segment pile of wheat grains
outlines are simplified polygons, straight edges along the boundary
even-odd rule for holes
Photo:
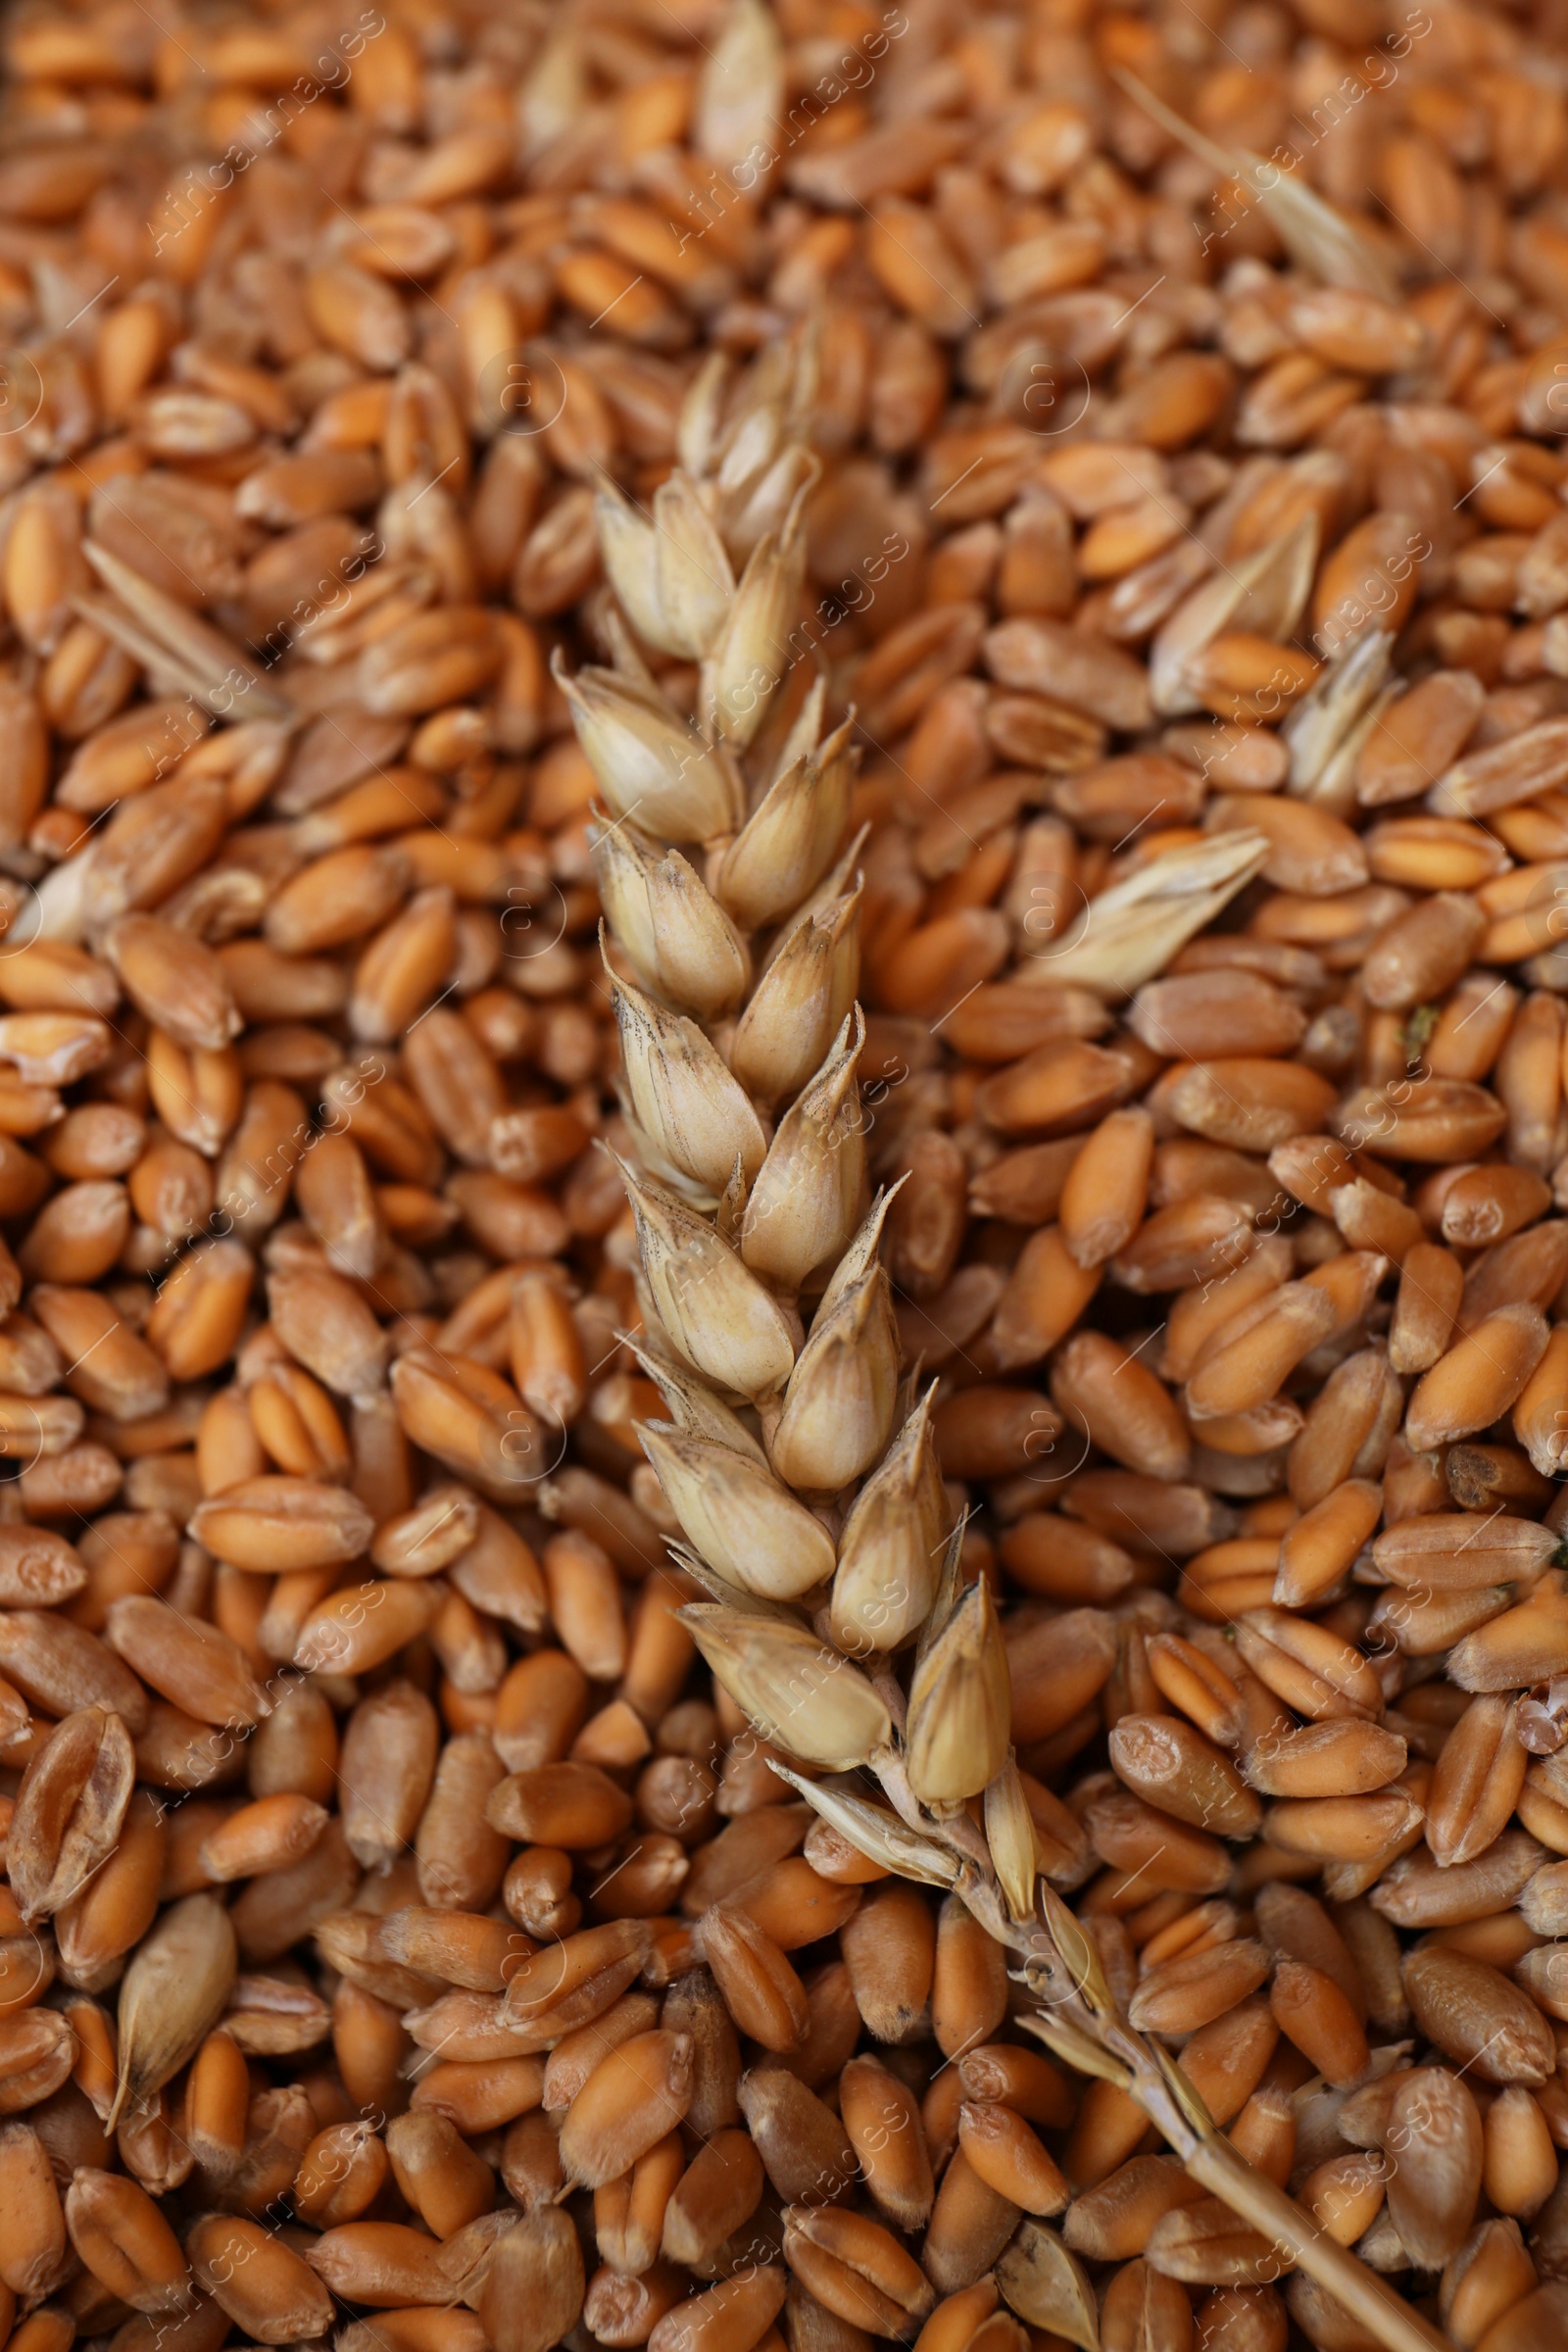
[[[959,1897],[888,1874],[785,1782],[676,1612],[702,1592],[638,1430],[669,1410],[672,1379],[617,1161],[639,1157],[597,925],[595,744],[564,691],[585,662],[704,715],[704,672],[607,588],[599,541],[686,468],[656,514],[694,605],[713,512],[737,569],[790,520],[807,571],[765,644],[764,692],[787,723],[856,711],[798,934],[710,928],[708,949],[795,976],[775,1031],[865,1005],[856,1134],[889,1204],[882,1258],[963,1566],[996,1592],[1035,1865],[1071,1904],[1128,2021],[1171,2054],[1249,2162],[1408,2299],[1410,2342],[1538,2352],[1568,2344],[1568,54],[1562,9],[1344,0],[972,9],[956,0],[403,0],[238,10],[112,0],[8,13],[0,170],[0,2315],[16,2352],[191,2352],[333,2339],[343,2352],[850,2352],[918,2336],[920,2352],[1268,2352],[1378,2340],[1267,2242],[1214,2209],[1123,2089],[1051,2061],[1016,2020],[1029,1995]],[[637,866],[641,969],[726,887],[712,831],[684,866]],[[824,1585],[796,1616],[854,1647],[851,1603]],[[909,1657],[856,1599],[895,1711]],[[670,743],[650,733],[619,816],[658,785]],[[739,979],[703,1007],[732,1059]],[[848,1497],[814,1496],[829,1571]]]

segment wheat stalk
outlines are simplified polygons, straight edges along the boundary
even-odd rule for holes
[[[643,1360],[672,1414],[642,1439],[684,1538],[675,1557],[712,1597],[681,1612],[714,1675],[765,1740],[834,1781],[777,1771],[857,1848],[890,1872],[951,1888],[1015,1959],[1038,2008],[1020,2020],[1075,2071],[1108,2080],[1137,2101],[1195,2179],[1317,2282],[1392,2352],[1431,2352],[1446,2339],[1234,2150],[1171,2057],[1119,2014],[1091,1938],[1040,1871],[1035,1833],[1008,1739],[1010,1692],[1002,1632],[987,1584],[960,1577],[961,1529],[949,1532],[927,1398],[902,1383],[888,1282],[876,1252],[887,1199],[870,1200],[856,1067],[861,1046],[854,852],[841,857],[856,759],[846,726],[824,736],[822,681],[801,694],[786,641],[801,600],[812,346],[805,338],[768,354],[727,402],[720,363],[699,376],[681,420],[681,466],[643,514],[608,485],[598,507],[604,563],[621,612],[606,623],[613,666],[561,680],[606,803],[593,851],[611,936],[606,956],[623,1053],[623,1105],[643,1165],[622,1168],[642,1246]],[[1032,2222],[1024,2259],[1011,2265],[1007,2288],[1024,2319],[1051,2328],[1093,2291],[1059,2236]],[[660,691],[635,642],[698,666],[695,710],[683,714]],[[884,1804],[842,1776],[872,1775]]]

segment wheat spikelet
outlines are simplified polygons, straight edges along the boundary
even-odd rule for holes
[[[1038,2009],[1022,2020],[1068,2065],[1135,2097],[1196,2178],[1396,2352],[1443,2342],[1407,2305],[1233,2151],[1165,2049],[1131,2029],[1114,2002],[1093,1939],[1047,1879],[1011,1747],[1007,1660],[989,1585],[961,1576],[962,1528],[949,1529],[928,1402],[902,1374],[888,1279],[876,1252],[888,1200],[870,1195],[857,1067],[865,1033],[857,993],[858,840],[841,856],[856,760],[848,725],[824,735],[822,682],[802,680],[788,638],[802,593],[811,352],[806,337],[764,359],[731,398],[713,367],[699,378],[682,422],[683,466],[643,514],[608,488],[598,507],[604,564],[622,612],[645,646],[698,666],[694,712],[666,701],[618,615],[610,625],[613,666],[561,679],[605,798],[593,855],[610,927],[605,952],[623,1053],[623,1108],[643,1165],[622,1168],[641,1243],[645,1363],[672,1413],[641,1434],[683,1539],[675,1558],[712,1597],[682,1612],[712,1673],[766,1740],[826,1779],[776,1768],[844,1838],[887,1871],[953,1889],[1010,1951]],[[1140,875],[1094,944],[1093,986],[1129,990],[1256,869],[1262,845],[1249,834],[1204,848],[1186,904],[1145,903],[1154,882]],[[1025,2320],[1054,2328],[1086,2284],[1059,2237],[1027,2221],[998,2274]]]

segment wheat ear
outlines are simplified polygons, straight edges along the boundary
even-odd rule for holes
[[[1171,2057],[1118,2014],[1092,1939],[1040,1871],[1035,1833],[1009,1742],[1009,1683],[1001,1628],[986,1581],[964,1584],[931,1435],[929,1403],[901,1383],[897,1330],[877,1248],[886,1199],[870,1200],[859,1100],[856,847],[845,853],[855,760],[848,725],[822,736],[822,682],[804,692],[790,642],[804,584],[802,507],[809,480],[810,338],[766,355],[728,399],[720,364],[699,376],[681,421],[681,466],[643,513],[607,484],[598,507],[605,567],[618,604],[603,623],[613,664],[561,680],[605,799],[594,854],[611,937],[606,956],[623,1053],[623,1106],[642,1166],[623,1168],[642,1250],[645,1361],[672,1414],[642,1441],[684,1538],[675,1556],[712,1597],[682,1612],[712,1673],[768,1741],[832,1781],[778,1770],[852,1844],[890,1872],[953,1889],[1016,1961],[1037,2009],[1020,2018],[1071,2068],[1108,2080],[1134,2098],[1195,2178],[1394,2352],[1434,2352],[1446,2339],[1234,2150]],[[1093,2287],[1057,2232],[1026,2219],[998,2268],[1004,2293],[1025,2322],[1054,2330],[1093,2319]],[[659,689],[636,643],[696,667],[695,709],[682,712]],[[884,1804],[846,1778],[863,1772],[879,1783]]]

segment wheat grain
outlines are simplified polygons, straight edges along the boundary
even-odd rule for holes
[[[1561,2332],[1555,1953],[1565,1648],[1552,1485],[1561,1470],[1563,712],[1561,111],[1551,24],[1528,13],[1131,21],[1069,9],[947,23],[740,4],[728,12],[367,13],[363,39],[305,16],[15,15],[0,208],[1,710],[0,1445],[15,1462],[0,1538],[0,1698],[14,1898],[0,1927],[1,2153],[24,2222],[0,2262],[23,2352],[325,2328],[305,2248],[351,2300],[344,2352],[540,2352],[562,2338],[851,2352],[862,2328],[1022,2352],[1023,2320],[1081,2340],[1347,2341],[1351,2322],[1284,2262],[1306,2225],[1265,2192],[1298,2184],[1330,2235],[1357,2243],[1466,2343]],[[1146,2109],[1103,2074],[1105,2034],[1071,1999],[1055,2012],[1067,2073],[1029,2053],[967,1890],[1038,1976],[1048,1908],[1072,1975],[1171,2034],[1121,2056],[1172,2120],[1179,2033],[1181,2069],[1253,2173],[1139,2155]],[[49,2181],[74,2168],[160,2199],[228,2296],[154,2322],[67,2247]],[[122,2064],[163,2065],[139,1992],[118,2051],[109,2010],[190,1899],[220,1903],[241,1950],[220,2022],[109,2141]],[[651,2034],[691,2044],[686,2121],[591,2192],[570,2189],[555,2126],[576,2108],[625,2153],[624,2051]],[[1443,2101],[1450,2155],[1346,2172],[1358,2104],[1304,2072],[1390,2068],[1416,2010],[1418,2076],[1385,2140]],[[694,1627],[801,1772],[691,1663]],[[908,1760],[892,1792],[834,1773],[883,1743]],[[1481,2072],[1502,2024],[1516,2082]],[[709,2140],[742,2180],[716,2199]]]

